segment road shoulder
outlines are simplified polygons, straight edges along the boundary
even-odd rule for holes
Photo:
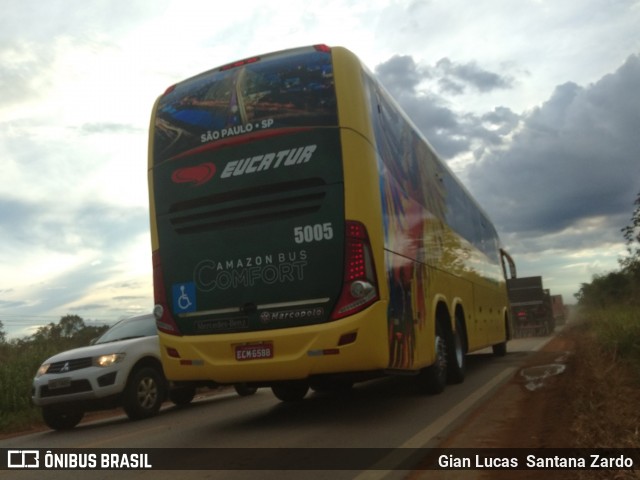
[[[571,420],[567,415],[567,380],[572,374],[573,367],[570,356],[574,348],[573,339],[561,333],[549,341],[543,348],[530,356],[522,367],[513,374],[511,379],[498,388],[494,394],[469,414],[465,422],[456,428],[440,443],[439,448],[469,448],[473,449],[486,448],[542,448],[565,447],[571,444]],[[540,472],[518,472],[444,471],[422,470],[417,469],[408,476],[409,480],[428,479],[512,478],[527,479],[539,478]],[[538,387],[530,384],[531,380],[520,373],[539,366],[556,365],[565,361],[566,368],[561,374],[547,376]],[[554,479],[553,472],[545,472],[546,480]],[[559,478],[567,478],[566,473]]]

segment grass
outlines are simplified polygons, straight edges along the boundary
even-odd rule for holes
[[[640,448],[640,354],[640,310],[628,306],[602,310],[590,310],[582,312],[584,322],[573,329],[576,346],[574,361],[574,372],[569,390],[572,394],[568,400],[567,411],[573,418],[571,429],[574,436],[575,447],[584,448]]]
[[[23,430],[42,423],[39,409],[31,404],[31,387],[33,378],[41,362],[58,351],[56,347],[50,344],[37,342],[23,344],[0,344],[0,392],[0,433],[9,433]]]
[[[599,345],[610,355],[628,362],[635,366],[640,367],[640,308],[620,306],[606,309],[588,310],[584,312],[587,327],[592,331]]]

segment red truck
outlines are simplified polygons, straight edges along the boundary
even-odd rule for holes
[[[563,325],[566,321],[566,309],[564,305],[562,295],[551,295],[552,308],[553,316],[556,324]]]

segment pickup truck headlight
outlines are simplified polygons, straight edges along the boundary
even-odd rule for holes
[[[37,371],[35,377],[37,378],[47,373],[48,370],[51,364],[45,363],[41,365]]]
[[[121,361],[124,359],[125,355],[124,353],[116,353],[112,354],[102,355],[94,358],[94,365],[100,367],[108,367]]]

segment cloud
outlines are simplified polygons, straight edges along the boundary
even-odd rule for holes
[[[421,92],[417,89],[422,81],[431,77],[428,69],[422,68],[415,62],[411,56],[395,56],[375,68],[375,74],[381,82],[419,128],[435,146],[437,150],[446,154],[454,154],[469,147],[467,141],[460,142],[453,139],[451,135],[439,135],[438,132],[453,132],[461,129],[458,116],[448,107],[444,98],[425,92]]]
[[[484,116],[469,112],[455,111],[446,95],[453,93],[456,95],[464,93],[468,84],[478,90],[487,91],[499,88],[510,88],[512,80],[484,69],[475,63],[459,64],[447,59],[440,60],[434,67],[417,63],[410,55],[396,55],[375,67],[375,74],[442,157],[449,159],[465,152],[491,145],[501,145],[504,139],[518,123],[519,117],[506,107],[499,107]]]
[[[3,246],[18,249],[43,247],[49,251],[72,253],[85,249],[94,250],[116,251],[124,246],[131,238],[148,231],[148,211],[144,208],[132,208],[124,209],[106,204],[92,202],[74,205],[56,205],[55,202],[45,203],[4,196],[0,196],[0,231],[4,239]]]
[[[110,122],[96,122],[92,123],[84,123],[79,129],[80,133],[86,135],[107,133],[110,134],[134,134],[141,133],[142,129],[134,125]]]
[[[521,275],[544,275],[547,285],[566,294],[578,288],[577,278],[587,279],[595,273],[616,268],[616,259],[625,253],[620,228],[628,223],[634,200],[640,188],[640,96],[636,94],[640,80],[640,56],[632,55],[615,71],[584,87],[572,81],[557,85],[548,98],[533,109],[518,113],[505,106],[497,106],[485,111],[464,110],[465,99],[480,89],[515,89],[517,81],[509,75],[500,73],[493,75],[477,63],[459,63],[450,59],[433,67],[425,66],[406,55],[393,57],[374,69],[378,77],[445,161],[449,163],[496,224],[504,245],[515,255]],[[451,100],[455,98],[462,99],[456,105]]]
[[[41,226],[30,230],[30,225],[17,225],[30,234],[26,243],[17,242],[3,246],[2,257],[10,257],[9,249],[13,250],[13,256],[19,258],[20,252],[29,251],[28,263],[19,267],[16,275],[5,279],[5,283],[13,288],[6,288],[0,306],[0,317],[5,314],[24,317],[39,315],[62,315],[67,312],[77,312],[97,318],[117,318],[150,310],[152,305],[151,266],[149,247],[147,212],[99,205],[84,208],[67,216],[60,216],[60,221],[46,232]],[[68,228],[72,232],[62,233],[64,238],[53,240]],[[22,221],[26,224],[33,221],[34,217],[27,217]]]
[[[640,58],[634,54],[618,70],[585,87],[570,82],[557,86],[551,97],[540,106],[527,113],[520,115],[502,106],[480,115],[467,112],[458,112],[451,108],[445,95],[421,91],[420,84],[431,79],[443,80],[438,71],[463,79],[479,88],[509,88],[512,82],[506,77],[488,72],[475,64],[458,64],[450,60],[440,61],[436,69],[420,66],[411,56],[395,56],[375,69],[376,74],[440,154],[447,159],[474,147],[477,161],[463,174],[469,185],[488,205],[508,231],[556,232],[568,227],[577,221],[602,215],[620,214],[629,208],[638,187],[636,180],[640,163],[640,141],[637,134],[640,130],[640,97],[635,93],[640,80]]]
[[[19,301],[8,301],[0,300],[0,309],[8,309],[21,307],[27,304],[25,303],[27,302]]]
[[[70,52],[84,49],[88,55],[80,63],[93,62],[98,56],[98,51],[113,47],[112,39],[131,30],[144,20],[149,20],[163,11],[167,2],[163,1],[133,0],[117,5],[107,0],[53,0],[46,2],[23,0],[4,7],[0,19],[0,91],[4,92],[0,99],[0,108],[46,98],[46,94],[53,85],[59,72],[59,64]],[[82,69],[85,65],[77,64],[68,67]]]
[[[165,9],[167,2],[163,0],[154,1],[142,0],[134,0],[118,5],[108,0],[52,0],[44,3],[36,0],[25,0],[11,4],[11,8],[4,8],[0,23],[0,42],[28,39],[45,44],[57,37],[64,35],[78,37],[82,39],[93,38],[94,34],[102,35],[106,34],[115,35],[125,32],[136,25],[139,21]]]
[[[460,94],[465,93],[468,86],[479,92],[484,93],[501,89],[512,89],[515,81],[511,76],[498,74],[481,67],[476,61],[461,63],[455,62],[446,57],[441,59],[433,66],[417,64],[413,57],[409,55],[394,55],[393,57],[377,66],[375,72],[382,83],[395,92],[405,92],[416,93],[420,85],[432,78],[440,88],[440,92],[447,94]]]
[[[506,107],[497,107],[492,111],[481,116],[481,121],[494,131],[501,135],[508,135],[516,129],[520,122],[521,117]]]
[[[4,239],[0,246],[0,261],[11,265],[13,275],[5,276],[0,309],[0,314],[24,315],[61,314],[70,311],[80,311],[100,317],[111,311],[119,316],[151,309],[150,253],[145,255],[149,249],[148,214],[146,208],[138,207],[125,208],[98,202],[72,205],[58,205],[54,202],[42,203],[0,196],[0,236]],[[139,298],[136,302],[117,297],[123,294]],[[96,305],[104,305],[101,310]]]
[[[421,69],[416,63],[412,57],[407,55],[395,55],[387,61],[377,66],[375,70],[377,75],[381,82],[396,93],[407,91],[415,93],[417,86],[423,81],[425,77],[430,77],[428,69]]]
[[[447,58],[443,58],[436,63],[435,70],[442,75],[439,80],[439,82],[443,90],[449,93],[458,94],[464,93],[467,84],[483,93],[498,89],[508,89],[513,87],[513,78],[502,76],[479,67],[476,62],[460,63],[456,63]]]
[[[0,99],[0,108],[16,105],[28,100],[40,97],[42,93],[50,84],[49,68],[45,48],[35,47],[25,42],[13,42],[11,43],[0,43],[0,91],[4,92]]]
[[[557,87],[551,97],[539,107],[521,118],[522,128],[514,136],[512,142],[499,148],[485,150],[465,174],[469,186],[493,214],[494,218],[505,231],[539,235],[559,232],[592,219],[601,218],[607,220],[599,231],[607,237],[611,232],[618,234],[624,218],[629,216],[634,198],[640,187],[639,177],[640,171],[640,97],[637,93],[637,87],[640,83],[640,57],[634,54],[616,72],[605,76],[594,84],[582,87],[574,83],[566,83]]]

